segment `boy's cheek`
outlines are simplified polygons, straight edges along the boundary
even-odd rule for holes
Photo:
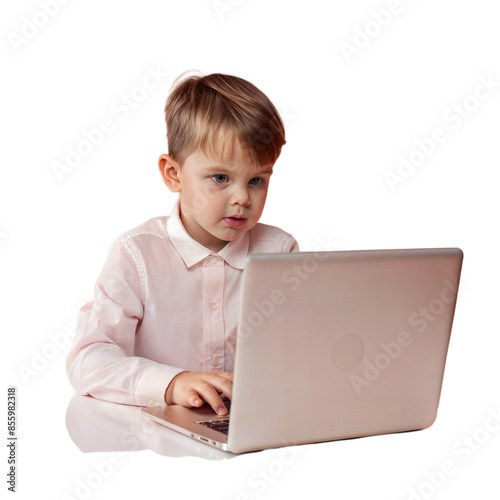
[[[211,209],[217,201],[219,190],[215,187],[211,186],[203,185],[201,189],[196,190],[188,196],[186,197],[185,202],[189,205],[191,209],[200,213]]]

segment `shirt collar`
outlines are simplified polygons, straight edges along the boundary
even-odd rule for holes
[[[231,266],[239,269],[243,269],[248,252],[250,239],[249,230],[236,239],[228,243],[218,254],[203,246],[192,238],[187,232],[182,223],[179,213],[179,201],[177,200],[167,221],[166,228],[170,239],[173,245],[187,266],[189,268],[200,262],[210,255],[219,255]]]

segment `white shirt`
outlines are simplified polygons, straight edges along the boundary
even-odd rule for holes
[[[112,245],[106,263],[96,283],[94,299],[79,310],[75,343],[67,359],[67,372],[71,383],[78,393],[120,403],[144,406],[165,405],[164,393],[173,377],[182,371],[233,370],[242,272],[248,253],[282,253],[298,251],[297,242],[292,236],[278,228],[260,223],[227,245],[217,254],[199,244],[188,235],[179,217],[179,207],[177,201],[170,216],[154,218],[120,236]]]

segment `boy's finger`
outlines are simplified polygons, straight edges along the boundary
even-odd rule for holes
[[[211,383],[205,381],[205,383],[196,388],[199,394],[212,408],[217,414],[222,415],[227,414],[227,410],[222,400],[217,391]]]
[[[215,373],[210,377],[209,381],[220,393],[224,393],[229,399],[232,399],[232,389],[233,385],[232,380],[232,375],[227,372],[221,372],[231,376],[230,378]]]
[[[186,405],[191,406],[197,407],[202,406],[203,402],[200,396],[197,391],[191,388],[190,388],[188,389],[187,389],[184,395],[184,400],[185,398]]]
[[[234,375],[232,373],[224,371],[214,371],[213,374],[216,374],[224,378],[225,378],[231,382],[233,382]]]

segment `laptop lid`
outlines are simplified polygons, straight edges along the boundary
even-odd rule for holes
[[[235,373],[228,443],[229,450],[235,453],[289,445],[420,429],[430,426],[436,417],[455,307],[463,255],[460,249],[434,249],[311,252],[284,254],[250,255],[244,271],[240,323],[236,350]]]

